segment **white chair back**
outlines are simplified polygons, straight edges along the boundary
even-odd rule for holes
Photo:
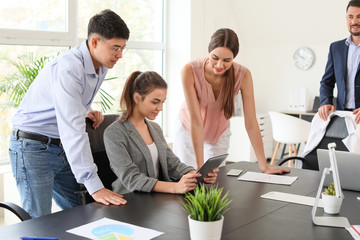
[[[309,135],[311,124],[310,122],[301,119],[296,117],[281,113],[277,112],[269,111],[268,113],[270,117],[272,126],[273,136],[274,140],[277,142],[291,144],[295,144],[305,142],[307,141]]]

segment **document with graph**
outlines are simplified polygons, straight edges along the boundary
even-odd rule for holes
[[[107,218],[103,218],[96,221],[68,230],[67,232],[92,239],[121,240],[148,240],[156,237],[164,233],[158,231],[126,223]]]

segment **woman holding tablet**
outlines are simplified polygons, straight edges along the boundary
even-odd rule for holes
[[[180,110],[178,124],[174,140],[174,152],[180,159],[184,163],[198,169],[204,164],[204,160],[214,156],[224,154],[228,152],[230,136],[231,134],[229,127],[230,123],[229,119],[234,115],[235,95],[241,91],[245,121],[245,126],[256,155],[261,171],[267,173],[277,173],[279,174],[290,171],[279,167],[269,167],[266,161],[264,152],[262,139],[256,117],[252,78],[250,71],[243,66],[233,61],[239,50],[239,44],[237,35],[233,30],[224,28],[216,31],[212,36],[208,47],[209,57],[194,60],[185,65],[181,74],[184,93],[185,97],[185,101]]]
[[[134,191],[152,192],[183,193],[193,190],[197,182],[196,178],[202,175],[196,173],[194,168],[181,162],[168,146],[159,125],[149,120],[154,120],[161,110],[166,99],[167,89],[167,85],[160,75],[155,72],[142,72],[136,71],[130,75],[124,87],[120,102],[123,112],[122,116],[105,130],[104,137],[105,148],[110,161],[111,168],[118,178],[112,183],[113,191],[122,194]],[[215,183],[219,169],[215,169],[204,178],[205,183]]]

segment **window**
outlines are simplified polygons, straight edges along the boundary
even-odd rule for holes
[[[118,62],[113,69],[109,70],[106,78],[117,78],[103,83],[102,88],[114,98],[114,103],[111,109],[106,112],[113,113],[117,113],[120,108],[119,103],[123,87],[127,78],[132,72],[137,70],[141,71],[145,71],[149,70],[158,72],[161,76],[162,68],[162,51],[160,50],[133,49],[130,48]],[[99,102],[99,96],[95,97],[95,102]],[[157,119],[159,124],[161,122],[161,115]]]
[[[67,19],[66,15],[67,9],[67,1],[61,0],[54,0],[50,1],[46,0],[29,0],[25,1],[21,0],[13,0],[9,1],[3,1],[0,7],[0,28],[8,29],[35,30],[42,31],[67,32]]]
[[[92,0],[94,1],[78,0],[78,22],[79,20],[78,36],[84,40],[86,37],[88,20],[94,15],[100,11],[106,9],[110,9],[120,15],[127,25],[130,30],[130,38],[127,44],[128,50],[120,61],[107,73],[107,78],[117,77],[115,80],[107,81],[101,87],[115,98],[115,103],[110,111],[115,113],[119,108],[119,101],[123,87],[128,76],[135,70],[144,71],[152,70],[158,72],[161,76],[163,73],[163,55],[165,48],[163,41],[163,0],[130,0],[124,1],[102,0]],[[162,123],[162,116],[157,118],[158,122]],[[100,101],[98,97],[95,101]]]
[[[10,44],[46,46],[75,46],[77,41],[76,32],[76,12],[77,0],[55,0],[51,1],[41,0],[31,0],[27,1],[15,0],[11,0],[1,4],[0,9],[0,44]]]
[[[79,0],[78,12],[79,18],[79,23],[78,34],[80,38],[86,38],[86,29],[88,21],[90,18],[101,10],[110,9],[120,15],[122,19],[126,22],[130,30],[130,41],[143,42],[163,42],[163,0],[124,0],[120,1],[106,0],[94,0],[90,1],[86,0]]]
[[[4,59],[7,58],[14,59],[30,52],[39,57],[46,56],[50,57],[67,50],[71,47],[79,45],[86,37],[87,25],[90,17],[104,9],[111,9],[120,15],[127,24],[130,30],[130,38],[127,44],[128,50],[120,61],[108,73],[107,78],[118,77],[113,80],[105,81],[101,88],[114,97],[114,105],[108,112],[117,113],[119,109],[119,100],[126,78],[135,70],[145,71],[150,70],[163,74],[163,65],[165,47],[163,29],[164,23],[163,14],[164,4],[163,0],[124,0],[120,1],[106,0],[94,0],[90,1],[80,0],[30,0],[26,1],[18,0],[3,2],[0,7],[0,64],[2,71],[0,75],[0,81],[16,70]],[[11,120],[14,110],[8,108],[0,112],[0,161],[8,161],[8,139],[11,133]],[[0,111],[6,102],[7,97],[3,94],[0,98]],[[95,104],[92,108],[102,109]],[[162,117],[158,117],[158,121],[162,123]],[[95,102],[100,100],[97,95]]]
[[[2,70],[0,73],[0,81],[5,81],[6,77],[10,76],[17,71],[14,65],[10,64],[9,60],[14,61],[18,63],[28,63],[30,57],[28,55],[32,55],[33,59],[38,59],[39,57],[46,56],[50,57],[56,55],[69,49],[69,47],[58,47],[36,46],[12,45],[0,45],[0,65]],[[14,113],[16,109],[7,107],[5,106],[9,104],[6,95],[1,95],[0,98],[0,157],[0,163],[8,159],[9,137],[11,133],[11,120]]]

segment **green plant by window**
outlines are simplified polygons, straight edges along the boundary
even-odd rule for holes
[[[199,221],[215,221],[220,220],[222,215],[229,210],[229,205],[232,200],[229,200],[228,197],[229,192],[228,192],[222,196],[223,188],[219,188],[213,185],[208,188],[205,187],[204,184],[198,184],[194,190],[194,194],[187,192],[185,195],[184,201],[182,203],[184,209],[189,215],[191,219]]]
[[[329,183],[328,187],[325,187],[325,192],[327,195],[334,196],[336,195],[334,184],[333,182],[331,183]]]
[[[28,53],[14,60],[4,57],[2,59],[6,60],[9,64],[15,67],[17,71],[1,80],[0,85],[0,95],[7,94],[8,98],[8,102],[4,103],[4,108],[10,107],[17,108],[32,83],[40,71],[53,57],[35,57],[32,53]],[[109,109],[113,104],[114,98],[104,90],[101,87],[99,91],[101,101],[95,103],[100,104],[103,112]],[[115,77],[113,78],[109,78],[104,80],[112,80],[117,78]]]
[[[40,71],[50,59],[49,57],[41,57],[36,59],[32,53],[29,53],[17,58],[17,61],[4,57],[2,58],[16,68],[17,71],[9,76],[5,77],[1,82],[0,87],[0,95],[6,93],[8,96],[8,101],[5,105],[5,107],[12,107],[17,108],[25,94],[36,77]]]
[[[111,95],[101,88],[100,88],[98,93],[100,96],[100,98],[101,100],[97,102],[93,102],[96,104],[100,104],[101,108],[103,113],[110,109],[113,104],[113,101],[115,101],[115,97],[114,99]],[[104,81],[108,81],[110,80],[117,79],[117,77],[111,77],[113,78],[108,78],[104,79]]]

